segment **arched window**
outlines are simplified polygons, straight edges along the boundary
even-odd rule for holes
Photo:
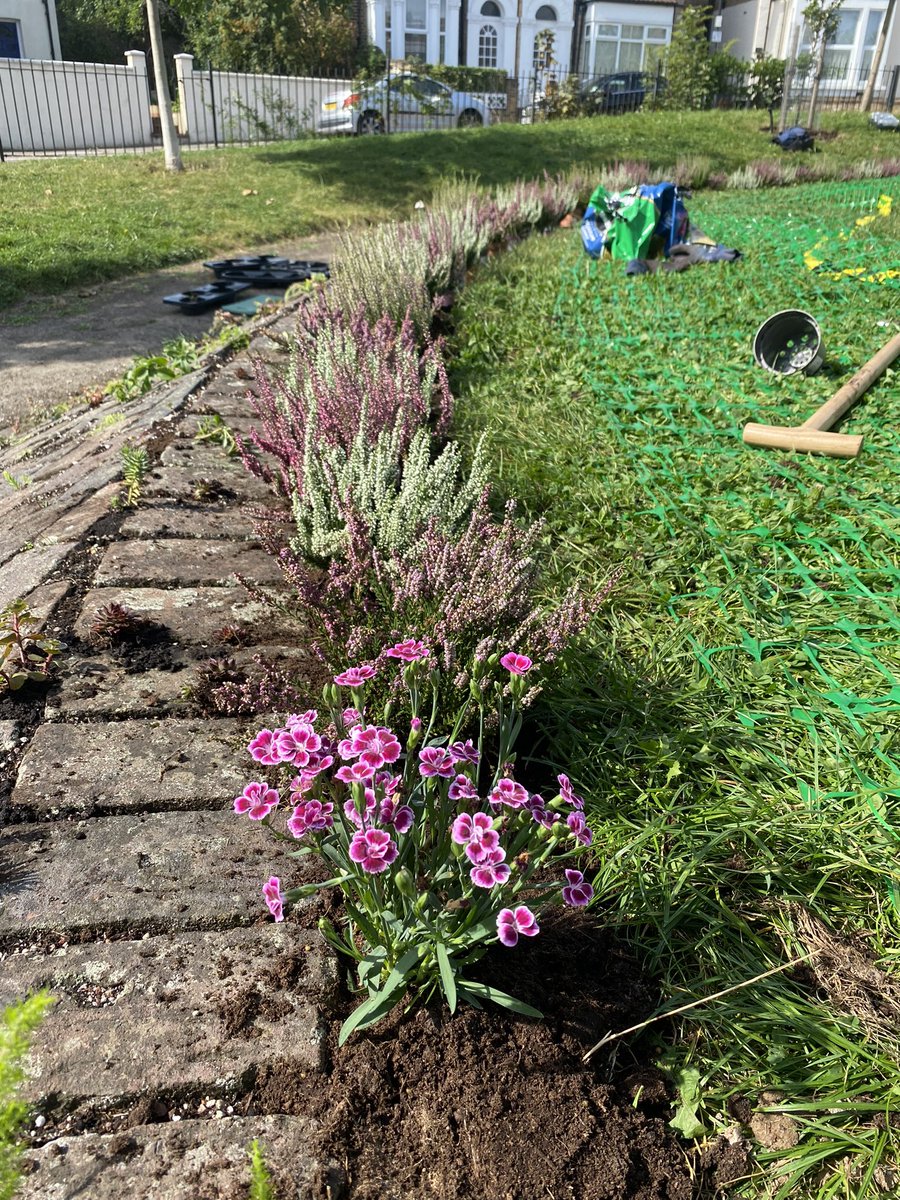
[[[491,25],[483,25],[479,31],[478,44],[478,67],[496,68],[498,64],[498,36],[496,28]]]
[[[554,35],[552,30],[545,29],[538,32],[534,39],[533,52],[533,70],[537,72],[549,69],[553,63]]]
[[[543,21],[556,22],[558,19],[555,9],[548,5],[541,5],[534,16],[537,21]]]
[[[485,0],[481,8],[481,15],[486,17],[499,18],[503,15],[500,6],[493,0]]]

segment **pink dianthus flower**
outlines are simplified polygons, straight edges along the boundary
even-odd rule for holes
[[[292,817],[287,821],[287,828],[295,838],[302,838],[308,832],[321,832],[333,826],[333,803],[324,803],[314,798],[297,805],[294,809]]]
[[[419,770],[421,776],[428,778],[437,777],[448,779],[454,775],[454,763],[452,755],[447,749],[436,747],[426,747],[419,752],[420,765]]]
[[[493,849],[485,852],[479,863],[471,868],[470,877],[475,887],[490,888],[497,884],[504,884],[510,876],[510,866],[504,862],[506,854],[502,847],[497,846]]]
[[[409,639],[395,645],[384,652],[386,657],[396,658],[409,663],[427,658],[430,652],[421,640]]]
[[[568,905],[578,907],[587,905],[593,897],[594,892],[592,886],[584,881],[583,873],[574,869],[566,869],[565,874],[568,884],[562,888],[562,895],[564,902]]]
[[[514,947],[517,943],[520,936],[533,937],[539,933],[539,927],[534,916],[526,906],[517,906],[515,910],[507,909],[501,910],[497,918],[498,937],[502,944],[508,947]]]
[[[283,906],[285,898],[281,890],[280,879],[276,877],[272,877],[263,885],[262,892],[267,906],[276,922],[283,922]]]
[[[276,736],[278,731],[274,732],[268,729],[261,729],[249,744],[247,749],[253,759],[265,765],[276,765],[282,761],[276,742]]]
[[[384,871],[396,858],[398,854],[397,846],[386,832],[376,829],[369,829],[355,833],[349,845],[349,858],[361,866],[366,873],[375,874]]]
[[[524,786],[506,777],[500,779],[489,795],[489,802],[494,806],[505,805],[516,810],[523,807],[528,803],[529,796]]]
[[[533,665],[532,660],[527,656],[509,652],[500,659],[500,665],[509,671],[511,674],[521,676],[528,672]]]
[[[241,815],[246,814],[253,820],[263,820],[278,805],[280,797],[277,791],[260,782],[251,782],[246,785],[241,795],[235,798],[233,807],[235,812]]]
[[[358,687],[375,677],[377,673],[374,667],[368,664],[346,668],[343,672],[333,677],[334,683],[340,686]]]

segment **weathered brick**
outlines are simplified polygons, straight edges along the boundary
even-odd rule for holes
[[[240,791],[252,761],[241,749],[245,725],[236,720],[209,721],[171,718],[164,720],[130,720],[92,725],[44,724],[38,728],[22,760],[10,802],[38,813],[62,811],[96,813],[113,811],[218,808]]]
[[[5,865],[4,891],[0,903],[0,934],[8,939],[40,932],[86,933],[99,937],[105,931],[135,931],[221,928],[251,923],[263,913],[260,888],[276,863],[283,871],[285,860],[264,831],[237,817],[230,809],[224,812],[166,812],[9,826],[0,835],[0,859]],[[287,873],[291,887],[304,881],[305,860],[298,860]]]
[[[158,584],[169,584],[176,587],[230,584],[238,573],[255,582],[266,583],[280,581],[282,576],[276,559],[255,545],[200,538],[188,539],[164,539],[138,540],[113,544],[108,547],[96,573],[95,583],[99,585],[136,586],[154,586]]]
[[[277,1195],[294,1200],[311,1200],[322,1193],[315,1182],[324,1169],[307,1151],[315,1126],[305,1118],[278,1115],[217,1120],[195,1120],[139,1126],[123,1134],[105,1135],[90,1134],[57,1140],[26,1156],[29,1170],[17,1194],[21,1200],[161,1200],[216,1200],[249,1196],[248,1148],[255,1138],[266,1148],[266,1162],[278,1187]],[[333,1196],[344,1195],[341,1168],[330,1166],[335,1182]]]
[[[142,487],[142,496],[149,499],[164,498],[194,502],[208,491],[208,483],[218,483],[227,489],[227,497],[241,502],[266,503],[275,497],[273,491],[264,483],[246,471],[223,474],[217,468],[206,472],[188,466],[178,467],[160,467],[149,474]]]
[[[53,1105],[86,1100],[104,1107],[143,1094],[184,1089],[230,1089],[258,1063],[284,1060],[313,1073],[322,1068],[322,1005],[331,1005],[338,980],[334,959],[320,935],[287,923],[253,928],[160,935],[143,939],[68,946],[42,957],[8,956],[0,985],[0,1004],[9,1005],[19,997],[47,988],[56,1001],[32,1040],[25,1096],[39,1107],[51,1097]]]

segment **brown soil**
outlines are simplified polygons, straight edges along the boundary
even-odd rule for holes
[[[540,937],[511,951],[497,948],[483,961],[480,977],[544,1011],[543,1022],[463,1006],[454,1016],[438,1005],[398,1014],[337,1049],[338,1019],[333,1026],[328,1086],[277,1068],[259,1074],[250,1100],[254,1111],[313,1114],[323,1129],[313,1150],[321,1162],[332,1164],[320,1180],[316,1200],[449,1200],[685,1200],[696,1195],[696,1180],[715,1173],[716,1157],[710,1154],[707,1173],[666,1125],[673,1111],[666,1081],[641,1048],[625,1042],[616,1053],[599,1053],[585,1066],[581,1057],[605,1034],[650,1014],[657,998],[635,963],[590,916],[569,912],[545,923]],[[342,1019],[355,1003],[346,999]],[[243,1020],[235,1035],[247,1036]]]

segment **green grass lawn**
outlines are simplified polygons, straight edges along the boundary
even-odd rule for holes
[[[427,200],[438,182],[450,172],[476,176],[487,186],[574,169],[590,174],[600,166],[624,159],[641,159],[664,175],[680,161],[691,160],[695,170],[730,172],[755,159],[789,157],[769,142],[766,114],[758,112],[641,113],[530,126],[503,125],[487,129],[399,135],[366,139],[323,139],[250,148],[185,152],[186,171],[179,176],[164,172],[161,154],[9,162],[0,167],[0,305],[7,305],[26,294],[40,294],[294,236],[406,215],[417,199]],[[895,137],[869,126],[860,114],[838,114],[824,118],[835,137],[822,143],[822,151],[803,160],[831,171],[896,152]]]
[[[895,369],[852,411],[844,426],[867,437],[861,458],[850,461],[744,448],[739,431],[746,420],[797,425],[900,328],[900,183],[895,180],[704,195],[688,202],[692,217],[713,236],[746,252],[742,262],[702,266],[684,274],[626,278],[621,262],[590,262],[575,232],[534,240],[488,267],[459,302],[454,381],[460,432],[468,438],[488,429],[501,485],[547,522],[547,555],[560,582],[600,580],[618,563],[624,572],[595,641],[539,715],[547,737],[538,754],[569,767],[583,789],[596,830],[598,912],[620,928],[661,984],[664,1004],[672,1009],[815,950],[810,965],[779,974],[656,1028],[656,1053],[675,1081],[700,1086],[696,1132],[715,1137],[762,1094],[792,1121],[797,1143],[755,1147],[768,1178],[747,1181],[746,1194],[783,1198],[870,1197],[895,1193],[900,1069],[900,985],[892,972],[900,952],[900,458]],[[828,360],[817,376],[775,377],[753,364],[752,336],[764,317],[790,306],[814,313],[823,331]],[[814,249],[823,266],[809,271],[803,253]]]

